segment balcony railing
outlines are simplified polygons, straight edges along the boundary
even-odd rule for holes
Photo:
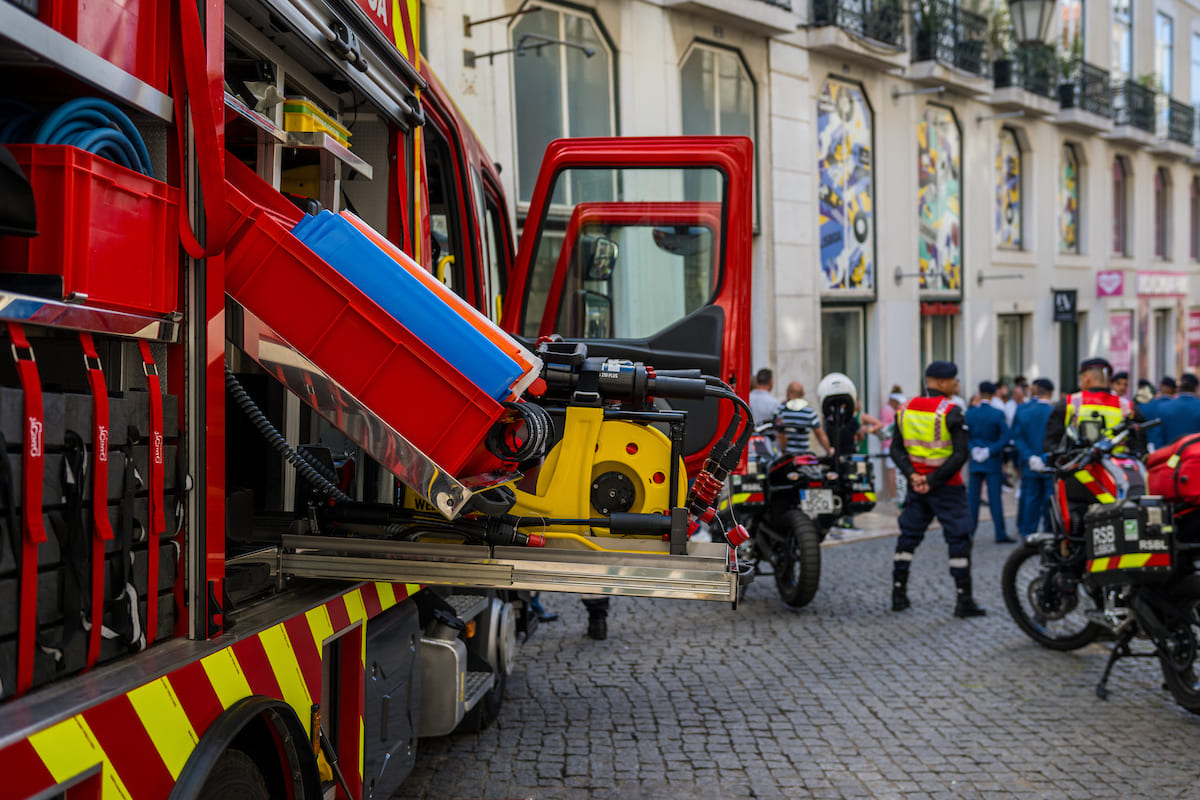
[[[1159,95],[1163,106],[1158,118],[1158,126],[1157,135],[1161,138],[1187,145],[1191,145],[1193,140],[1194,122],[1194,112],[1191,106],[1163,95]]]
[[[1113,94],[1109,72],[1086,62],[1081,62],[1074,71],[1077,77],[1070,83],[1074,88],[1072,100],[1075,108],[1110,119],[1113,117]]]
[[[1114,121],[1117,126],[1128,125],[1149,133],[1155,133],[1155,93],[1152,89],[1130,80],[1126,80],[1112,86]]]
[[[1057,90],[1057,68],[1055,52],[1051,45],[1031,45],[1018,47],[1013,57],[1013,83],[1031,93],[1050,98],[1055,98]]]
[[[976,75],[986,75],[986,63],[983,57],[987,28],[987,20],[984,16],[965,10],[949,0],[914,0],[912,8],[913,18],[913,62],[936,61]]]
[[[852,34],[898,47],[903,47],[904,13],[902,0],[813,0],[813,24],[818,27],[835,26]]]

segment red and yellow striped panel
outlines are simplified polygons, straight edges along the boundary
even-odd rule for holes
[[[249,695],[267,695],[292,705],[307,731],[313,702],[320,700],[323,650],[326,642],[402,601],[420,589],[414,584],[366,583],[305,613],[299,614],[98,705],[33,734],[26,739],[0,751],[0,773],[7,776],[3,795],[16,799],[30,797],[100,767],[101,800],[160,800],[165,799],[205,730],[230,706]],[[354,785],[361,786],[364,730],[361,703],[358,709],[359,733],[355,759],[340,758],[343,770]],[[361,637],[357,665],[365,665],[365,636]]]
[[[1169,553],[1140,553],[1088,560],[1088,572],[1092,573],[1123,569],[1128,569],[1162,567],[1171,567],[1171,558]]]

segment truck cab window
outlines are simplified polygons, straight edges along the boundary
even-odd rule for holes
[[[571,187],[569,191],[549,195],[559,202],[566,195],[576,200],[571,206],[555,202],[542,229],[531,267],[523,332],[530,337],[553,332],[569,337],[634,339],[649,337],[708,304],[716,293],[722,272],[723,176],[714,169],[575,169],[559,174],[557,187]]]
[[[448,141],[433,125],[424,129],[428,199],[431,234],[431,265],[435,276],[456,293],[470,301],[465,274],[464,255],[465,251],[462,224],[467,208],[462,200],[455,177],[453,155]]]

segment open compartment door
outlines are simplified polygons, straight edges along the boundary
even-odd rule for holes
[[[660,370],[695,369],[723,378],[745,399],[749,391],[753,144],[745,137],[580,138],[555,141],[548,148],[527,215],[512,279],[505,300],[502,328],[527,340],[557,333],[568,341],[586,342],[590,354],[644,362]],[[712,399],[703,401],[673,400],[671,406],[689,413],[684,450],[688,473],[694,475],[729,420],[730,411]]]

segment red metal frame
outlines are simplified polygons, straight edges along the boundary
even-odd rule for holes
[[[532,260],[546,219],[552,182],[562,170],[577,168],[716,168],[725,178],[725,203],[722,238],[725,243],[723,276],[712,305],[721,307],[725,314],[726,335],[722,348],[723,379],[735,385],[739,395],[748,397],[750,366],[751,253],[753,230],[753,143],[746,137],[631,137],[623,138],[579,138],[553,141],[547,148],[531,202],[500,324],[508,332],[519,335]]]

